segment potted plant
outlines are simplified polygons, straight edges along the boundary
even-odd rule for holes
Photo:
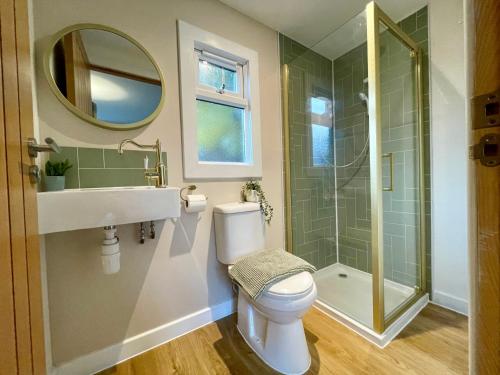
[[[52,162],[48,160],[45,165],[45,174],[44,179],[45,191],[55,191],[64,190],[65,184],[65,175],[66,171],[72,167],[68,159],[61,162]]]
[[[259,181],[254,180],[249,180],[242,186],[241,193],[244,200],[248,202],[259,202],[261,211],[263,214],[266,222],[269,224],[273,216],[273,209],[267,200],[261,186]]]

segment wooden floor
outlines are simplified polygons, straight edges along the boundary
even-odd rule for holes
[[[304,322],[309,347],[312,357],[312,363],[309,374],[440,374],[467,374],[467,318],[434,305],[429,305],[419,315],[386,349],[379,349],[339,323],[313,308],[305,315]],[[235,328],[236,316],[232,315],[140,355],[100,373],[100,375],[216,374],[275,374],[260,360],[245,343]]]

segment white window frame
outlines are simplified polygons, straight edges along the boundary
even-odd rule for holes
[[[257,52],[180,20],[178,20],[180,87],[182,114],[182,126],[184,178],[211,179],[262,177],[261,136],[258,56]],[[207,162],[198,160],[197,125],[197,99],[244,109],[245,127],[245,144],[246,162],[242,163],[226,162]],[[198,78],[198,65],[200,58],[205,59],[210,63],[236,70],[239,78],[237,93],[226,90],[219,92],[212,87],[200,84]]]

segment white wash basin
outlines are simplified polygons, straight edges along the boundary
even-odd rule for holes
[[[175,187],[159,188],[148,186],[140,187],[124,187],[77,189],[70,189],[54,192],[41,192],[37,194],[38,202],[38,213],[39,233],[41,234],[91,228],[142,222],[170,218],[176,218],[180,216],[180,199],[179,188]]]

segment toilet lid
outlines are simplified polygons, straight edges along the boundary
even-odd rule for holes
[[[309,291],[313,287],[314,281],[312,276],[309,272],[305,271],[289,277],[285,279],[280,281],[269,288],[266,294],[273,296],[280,297],[298,295],[303,294]]]

